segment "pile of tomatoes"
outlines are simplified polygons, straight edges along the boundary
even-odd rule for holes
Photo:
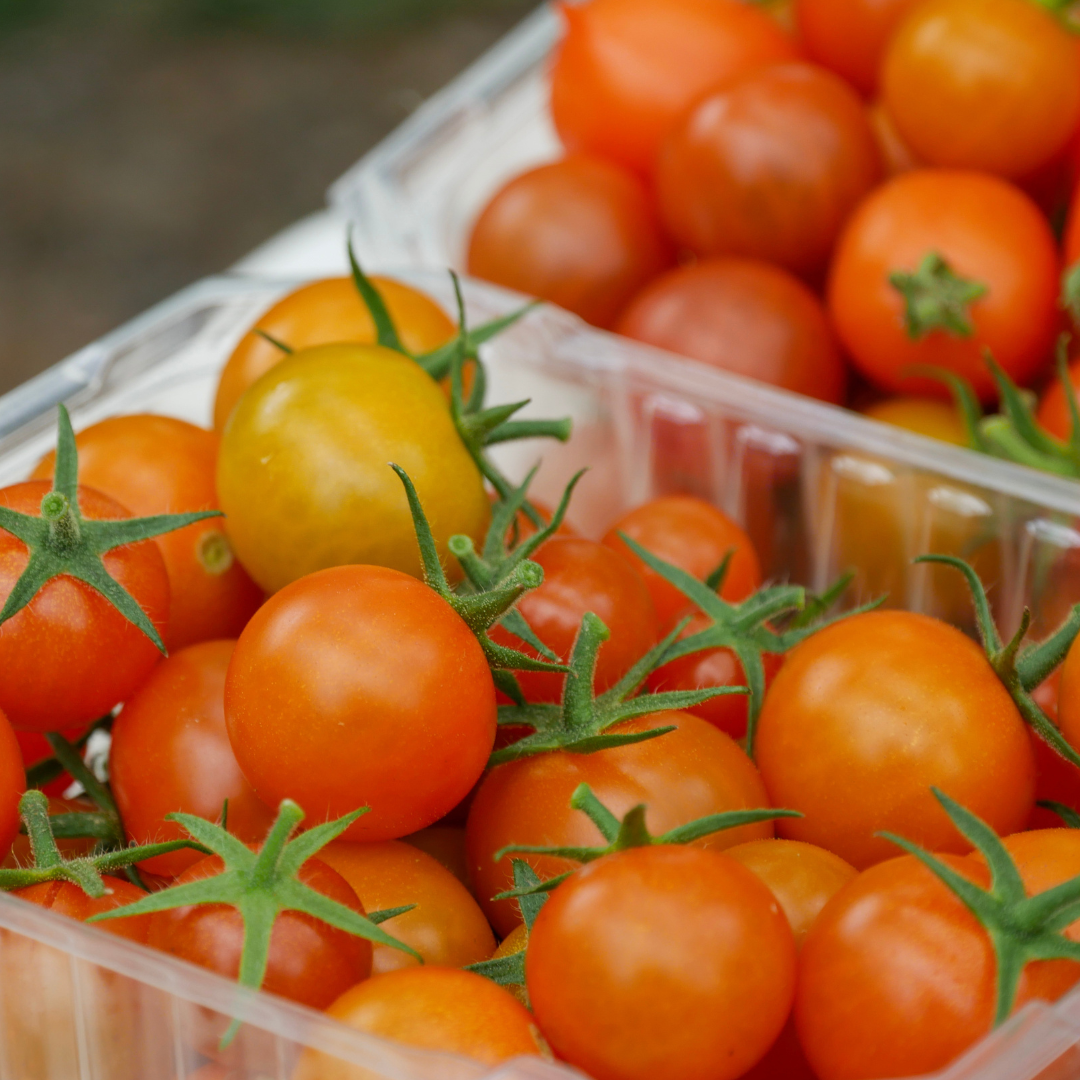
[[[947,556],[934,568],[968,590],[981,645],[941,620],[871,604],[844,613],[846,578],[819,597],[796,585],[763,582],[760,555],[740,525],[694,495],[664,495],[627,511],[597,540],[573,529],[576,476],[557,506],[542,506],[493,462],[488,448],[514,438],[569,438],[566,422],[518,418],[522,403],[489,405],[479,347],[517,316],[472,329],[411,287],[355,274],[312,283],[282,298],[239,342],[219,379],[213,431],[159,415],[114,416],[75,433],[61,408],[57,446],[24,482],[0,490],[0,849],[10,850],[0,883],[15,896],[319,1010],[361,1031],[493,1065],[522,1054],[563,1060],[598,1080],[796,1080],[918,1075],[945,1066],[1030,999],[1056,1000],[1080,979],[1080,608],[1040,645],[1027,642],[1028,620],[1004,642],[976,572]],[[66,1006],[56,965],[27,941],[0,1017],[24,1075],[41,1075]],[[139,1004],[105,979],[93,999],[113,1080],[142,1075],[129,1039]],[[239,1078],[236,1028],[211,1017],[192,1034],[200,1080]],[[301,1080],[353,1080],[367,1073],[307,1050],[295,1066]]]
[[[550,65],[550,112],[567,156],[516,176],[494,195],[473,225],[467,256],[469,273],[559,304],[596,325],[706,363],[962,445],[974,440],[949,400],[948,374],[965,379],[983,405],[996,401],[1000,388],[985,360],[990,355],[1014,384],[1044,392],[1039,419],[1051,439],[1066,440],[1072,427],[1065,390],[1054,370],[1055,344],[1079,311],[1080,194],[1080,40],[1069,4],[1034,0],[784,0],[766,5],[724,0],[587,0],[559,5],[566,30]],[[1080,364],[1074,363],[1070,383],[1080,384]],[[991,452],[1020,456],[996,444]]]

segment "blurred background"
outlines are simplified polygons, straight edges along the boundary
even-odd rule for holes
[[[533,8],[538,0],[0,0],[0,393],[9,389],[201,275],[223,269],[275,232],[323,204],[326,187],[422,102]]]

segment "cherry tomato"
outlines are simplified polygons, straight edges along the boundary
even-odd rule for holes
[[[1039,424],[1051,435],[1066,442],[1071,437],[1072,427],[1072,416],[1064,385],[1059,376],[1055,375],[1041,397],[1036,415]],[[1069,380],[1072,385],[1073,394],[1080,395],[1080,356],[1074,345],[1070,350],[1070,360],[1068,366]]]
[[[355,563],[385,565],[420,576],[420,557],[404,488],[387,462],[396,462],[411,476],[444,557],[449,537],[462,532],[480,545],[491,512],[482,479],[451,421],[446,400],[437,385],[413,360],[378,346],[330,345],[295,353],[257,381],[234,409],[222,439],[216,480],[230,540],[247,570],[267,591],[274,591],[308,573],[331,566]]]
[[[345,566],[310,575],[285,588],[260,609],[239,639],[228,672],[225,694],[226,725],[238,763],[260,797],[271,806],[288,797],[302,805],[311,823],[335,818],[364,805],[372,809],[349,828],[346,839],[380,840],[397,838],[434,823],[464,797],[482,773],[495,739],[496,705],[491,674],[479,643],[460,617],[433,590],[402,573],[381,567]]]
[[[957,446],[969,446],[969,440],[963,421],[955,405],[934,399],[916,397],[894,396],[880,401],[862,410],[863,414],[872,419]]]
[[[18,809],[19,800],[25,789],[25,774],[18,742],[7,718],[0,711],[0,855],[6,855],[19,832],[20,824]]]
[[[39,763],[54,756],[52,748],[43,732],[19,730],[15,734],[26,770]],[[48,796],[59,796],[71,786],[72,778],[64,771],[54,780],[39,786]],[[81,726],[60,732],[71,743],[78,741],[86,729]]]
[[[557,535],[541,546],[532,559],[544,568],[544,580],[540,587],[524,595],[516,606],[539,639],[563,660],[568,660],[584,614],[590,611],[600,617],[612,634],[599,648],[594,687],[599,694],[610,687],[659,640],[656,615],[648,589],[626,556],[612,557],[612,552],[594,541]],[[560,702],[566,675],[546,672],[518,672],[516,677],[527,700],[534,702]],[[534,651],[499,625],[489,634],[494,641],[535,655]]]
[[[970,849],[932,795],[931,786],[940,788],[1004,835],[1024,827],[1034,801],[1034,763],[1025,723],[979,646],[955,628],[923,615],[898,610],[855,615],[818,632],[789,653],[766,698],[757,732],[757,761],[773,804],[802,811],[806,817],[779,821],[779,835],[823,846],[860,869],[895,854],[895,846],[875,833],[886,829],[936,851],[963,852]]]
[[[560,161],[535,168],[511,180],[495,194],[473,226],[466,265],[472,275],[554,303],[597,325],[608,328],[632,294],[673,262],[673,253],[662,231],[647,188],[638,177],[601,158],[576,153]]]
[[[683,594],[629,551],[617,534],[623,533],[658,557],[702,579],[716,570],[730,551],[733,555],[720,594],[727,601],[738,602],[750,596],[762,583],[758,559],[749,537],[736,523],[710,504],[693,496],[672,495],[657,498],[628,512],[613,524],[603,539],[604,546],[628,555],[646,582],[654,602],[662,631],[666,632],[685,612],[688,602]]]
[[[103,876],[107,894],[99,898],[91,898],[79,886],[67,881],[50,881],[14,890],[11,895],[82,922],[95,915],[134,903],[146,897],[146,893],[127,880],[110,876]],[[148,939],[151,916],[144,915],[104,921],[97,926],[107,932],[145,944]]]
[[[464,814],[461,825],[437,824],[403,837],[402,841],[424,852],[433,858],[463,884],[467,884],[467,861],[465,851]]]
[[[754,68],[798,58],[798,47],[768,16],[747,5],[726,0],[593,0],[583,5],[560,4],[567,29],[552,67],[551,106],[556,129],[568,150],[596,153],[646,174],[651,168],[662,140],[690,106],[712,88]]]
[[[1035,734],[1034,729],[1028,729],[1036,766],[1036,799],[1057,802],[1080,812],[1080,769],[1064,759]],[[1033,691],[1032,696],[1053,723],[1058,724],[1058,697],[1062,668],[1060,667]],[[1058,828],[1062,823],[1061,818],[1052,810],[1036,805],[1028,822],[1028,829]]]
[[[27,606],[0,627],[0,706],[14,727],[40,731],[52,731],[90,724],[127,697],[144,680],[161,655],[153,642],[89,585],[63,574],[49,581]],[[113,549],[102,557],[107,571],[135,598],[163,638],[167,639],[170,596],[168,576],[159,548],[150,540]],[[5,599],[29,562],[24,542],[0,529],[0,599]],[[31,481],[0,489],[0,504],[29,515],[39,515],[41,499],[51,490],[51,483]],[[120,504],[93,489],[79,486],[78,503],[84,517],[92,519],[123,519],[131,516]]]
[[[934,165],[983,170],[1011,178],[1021,177],[1053,159],[1068,143],[1080,120],[1080,67],[1071,34],[1048,12],[1026,0],[928,0],[911,8],[892,36],[882,61],[881,80],[884,102],[902,137],[924,161]]]
[[[663,712],[619,724],[612,731],[638,731],[675,724],[677,730],[647,741],[585,755],[557,752],[520,759],[497,766],[484,777],[473,803],[465,832],[473,892],[499,935],[504,937],[522,920],[514,901],[493,902],[490,897],[513,887],[511,857],[494,862],[493,854],[509,844],[581,846],[604,844],[603,837],[584,813],[570,808],[570,798],[579,784],[587,782],[601,802],[619,817],[642,802],[647,806],[647,826],[654,835],[712,813],[769,806],[761,776],[736,742],[703,720],[685,713]],[[720,850],[735,844],[773,836],[772,822],[761,822],[713,834],[697,842],[697,846]],[[546,856],[521,855],[544,880],[576,866],[568,860]]]
[[[299,911],[282,911],[273,926],[263,990],[320,1010],[327,1007],[345,990],[368,977],[371,970],[372,948],[368,941],[331,926]],[[151,915],[147,943],[152,947],[211,970],[234,981],[238,976],[244,934],[242,917],[236,908],[219,904],[201,904],[175,908]],[[361,914],[366,914],[354,891],[339,874],[317,858],[310,859],[299,869],[298,880],[312,889]],[[188,868],[175,881],[179,886],[220,874],[223,864],[218,856],[208,856]]]
[[[778,267],[751,259],[707,259],[672,271],[653,281],[631,301],[614,329],[633,339],[690,357],[731,372],[837,404],[843,401],[846,377],[838,346],[821,302],[802,282]]]
[[[839,242],[831,271],[828,302],[837,332],[859,370],[885,390],[944,396],[948,393],[936,379],[909,377],[912,366],[931,365],[948,369],[968,379],[983,399],[995,398],[996,390],[982,358],[986,348],[1015,381],[1025,385],[1038,375],[1049,358],[1058,323],[1057,303],[1059,264],[1055,241],[1046,221],[1027,195],[995,177],[968,172],[922,169],[903,174],[881,186],[853,213]],[[889,279],[896,273],[915,274],[931,255],[940,256],[952,274],[987,291],[966,306],[971,335],[934,327],[914,339],[906,328],[904,295]]]
[[[654,1080],[660,1076],[692,1080],[734,1080],[763,1056],[784,1027],[794,993],[796,962],[792,933],[776,899],[753,873],[724,855],[691,847],[661,846],[625,850],[583,867],[553,892],[533,925],[526,954],[526,981],[536,1019],[557,1056],[600,1080]]]
[[[656,180],[660,212],[669,231],[678,242],[700,256],[735,255],[768,260],[799,274],[818,275],[825,267],[840,229],[851,211],[879,180],[882,168],[875,137],[861,100],[838,76],[806,63],[791,63],[750,72],[703,97],[669,135],[658,158]]]
[[[226,673],[236,642],[227,640],[199,643],[175,653],[161,663],[128,701],[114,724],[110,757],[111,786],[129,839],[138,845],[188,837],[181,825],[165,820],[167,813],[184,812],[217,822],[228,799],[227,827],[231,833],[247,844],[264,840],[275,814],[259,799],[239,768],[226,730],[224,704]],[[196,851],[181,850],[147,860],[141,865],[154,874],[174,877],[202,858]]]
[[[858,872],[841,858],[826,849],[797,841],[778,839],[768,839],[748,842],[727,849],[725,853],[751,870],[766,884],[779,903],[792,929],[797,949],[801,947],[808,932],[825,904],[845,885],[856,877]]]
[[[321,850],[318,857],[340,873],[370,912],[414,904],[415,908],[382,924],[389,934],[420,952],[426,964],[459,968],[491,957],[496,945],[492,931],[478,905],[463,884],[431,856],[404,842],[358,843],[337,840]],[[372,973],[376,975],[419,963],[406,952],[375,943],[372,952]]]
[[[373,320],[351,277],[316,280],[286,295],[263,314],[233,350],[221,374],[214,406],[214,428],[222,433],[231,412],[246,389],[287,355],[256,331],[260,330],[296,351],[316,346],[346,342],[376,344],[377,336]],[[425,294],[393,279],[374,277],[370,280],[383,300],[405,348],[417,355],[436,349],[456,335],[455,326],[440,307]]]
[[[893,30],[913,4],[913,0],[795,0],[795,11],[799,38],[811,59],[842,76],[864,95],[870,96],[877,88],[880,61]]]
[[[138,517],[218,508],[215,473],[220,439],[213,433],[172,417],[138,414],[109,418],[85,429],[77,435],[80,481],[106,494]],[[155,538],[165,562],[171,588],[168,640],[171,650],[199,641],[238,635],[264,596],[234,557],[220,519],[208,519]],[[55,455],[50,451],[35,468],[31,479],[52,479]]]

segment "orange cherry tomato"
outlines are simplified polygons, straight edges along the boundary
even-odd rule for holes
[[[373,320],[351,277],[316,280],[286,295],[263,314],[235,348],[221,374],[214,406],[214,429],[221,433],[237,401],[253,382],[286,357],[284,352],[257,333],[258,329],[296,351],[314,346],[346,342],[375,344],[377,336]],[[435,349],[452,338],[457,330],[442,308],[424,293],[391,279],[375,277],[370,279],[384,302],[404,345],[411,352],[418,355]]]
[[[747,842],[727,849],[725,853],[751,870],[766,884],[779,903],[792,929],[797,949],[801,947],[817,916],[834,894],[858,875],[856,869],[828,850],[811,844],[783,839],[770,839]]]
[[[660,211],[667,228],[678,242],[700,256],[736,255],[773,261],[798,274],[817,275],[825,268],[841,226],[857,203],[880,179],[882,168],[875,138],[863,103],[843,80],[824,69],[803,63],[791,63],[749,72],[705,96],[670,133],[657,160],[656,181]]]
[[[466,264],[471,275],[555,303],[596,325],[607,328],[634,293],[673,262],[673,252],[662,231],[646,187],[638,177],[601,158],[578,154],[535,168],[511,180],[489,202],[473,227]]]
[[[106,418],[77,434],[80,482],[105,493],[138,517],[218,508],[215,479],[219,439],[214,433],[172,417],[137,414]],[[237,636],[264,598],[263,594],[233,555],[221,519],[207,519],[155,538],[169,575],[171,598],[167,644],[173,650],[203,640]],[[55,455],[50,451],[35,468],[31,479],[52,479]]]
[[[730,551],[733,555],[720,594],[726,601],[739,602],[752,594],[761,585],[761,572],[757,556],[749,537],[736,523],[710,504],[693,496],[673,495],[660,497],[630,511],[613,524],[602,540],[605,546],[629,556],[648,586],[660,620],[662,632],[666,632],[685,612],[688,602],[683,594],[629,551],[617,534],[623,533],[658,557],[703,580],[716,569]]]
[[[191,813],[211,821],[219,820],[228,799],[227,828],[244,843],[262,842],[274,820],[274,813],[259,799],[241,771],[229,741],[224,712],[225,677],[236,642],[227,640],[205,642],[180,650],[163,661],[128,701],[114,723],[110,756],[110,774],[113,792],[129,839],[140,845],[189,837],[178,823],[165,820],[168,813]],[[203,857],[196,851],[181,850],[152,858],[141,864],[149,872],[169,877],[178,875]]]
[[[1059,377],[1055,376],[1041,398],[1036,416],[1039,423],[1049,434],[1063,441],[1067,441],[1070,437],[1072,429],[1072,418],[1064,384]],[[1068,371],[1073,394],[1080,395],[1080,357],[1070,361]]]
[[[818,632],[789,653],[766,698],[757,731],[756,759],[773,804],[802,811],[805,817],[778,821],[779,835],[823,846],[860,869],[895,855],[895,845],[874,834],[887,829],[935,851],[964,852],[970,848],[930,792],[931,785],[940,788],[1004,835],[1023,828],[1034,804],[1034,763],[1027,731],[1016,707],[979,646],[955,628],[930,617],[903,611],[882,611],[852,616]]]
[[[557,1056],[600,1080],[654,1080],[658,1077],[678,1077],[682,1080],[733,1080],[763,1057],[784,1026],[795,990],[796,958],[792,933],[776,899],[755,875],[725,855],[693,847],[663,845],[625,850],[585,866],[553,892],[533,925],[526,954],[526,983],[537,1021]]]
[[[924,169],[897,176],[872,193],[851,217],[838,244],[830,276],[827,302],[836,328],[854,363],[872,382],[885,389],[945,397],[948,391],[937,380],[910,376],[912,367],[929,365],[946,368],[968,379],[984,401],[997,395],[982,355],[987,348],[1015,381],[1025,385],[1037,377],[1049,359],[1058,324],[1059,257],[1049,225],[1029,197],[997,177],[970,172]],[[942,258],[949,274],[986,291],[965,306],[970,335],[944,326],[917,329],[914,335],[905,325],[905,296],[889,278],[898,273],[915,276],[930,255]]]
[[[417,950],[428,965],[460,967],[490,958],[497,945],[489,925],[467,888],[435,859],[410,844],[397,841],[362,843],[335,841],[319,851],[318,858],[332,867],[350,884],[368,912],[415,904],[415,908],[382,924],[389,934]],[[404,951],[375,943],[372,952],[372,973],[376,975],[419,963]]]
[[[613,731],[640,731],[673,724],[677,730],[643,742],[587,754],[557,752],[524,758],[497,766],[484,777],[473,802],[466,827],[466,841],[473,892],[499,935],[504,936],[522,921],[518,905],[511,900],[491,901],[492,896],[513,887],[511,856],[495,863],[494,854],[509,844],[573,846],[603,845],[603,837],[585,814],[569,807],[571,796],[580,783],[588,783],[600,801],[619,817],[643,802],[647,807],[647,826],[655,836],[700,817],[724,811],[759,808],[769,805],[760,774],[736,742],[703,720],[686,713],[662,712],[619,724]],[[697,846],[720,850],[736,844],[773,835],[773,822],[766,821],[718,832],[696,842]],[[575,862],[548,856],[521,855],[544,880],[574,868]]]
[[[146,893],[127,880],[107,875],[103,877],[106,888],[105,896],[97,898],[89,897],[79,886],[67,881],[50,881],[14,890],[11,895],[76,920],[84,922],[92,916],[132,904],[145,897]],[[97,925],[107,932],[145,944],[148,939],[151,916],[143,915],[105,921]]]
[[[696,359],[721,369],[837,404],[843,401],[846,379],[845,366],[822,304],[806,285],[779,267],[752,259],[707,259],[673,270],[650,283],[630,302],[614,330],[636,340]]]
[[[863,415],[893,426],[958,446],[969,446],[969,439],[962,419],[954,404],[935,399],[903,396],[894,396],[880,401],[863,409]]]
[[[1027,0],[927,0],[911,8],[892,36],[882,61],[881,80],[884,102],[901,135],[921,159],[933,165],[986,171],[1014,179],[1027,175],[1055,157],[1067,145],[1080,120],[1080,67],[1071,34],[1048,12]]]
[[[503,988],[475,973],[440,967],[413,967],[377,976],[347,991],[327,1009],[328,1017],[362,1032],[423,1049],[460,1055],[490,1067],[520,1055],[539,1055],[546,1049],[529,1012]],[[310,1049],[302,1057],[293,1080],[367,1080],[371,1070],[346,1064]]]
[[[560,4],[567,31],[556,54],[551,77],[551,109],[557,131],[568,150],[595,153],[647,174],[663,139],[690,106],[712,88],[757,67],[798,58],[798,46],[766,14],[734,0],[593,0],[582,5]]]

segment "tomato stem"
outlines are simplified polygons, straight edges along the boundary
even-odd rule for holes
[[[1058,816],[1067,828],[1076,829],[1080,828],[1080,813],[1070,806],[1054,800],[1037,800],[1036,805],[1052,812]]]
[[[900,293],[905,305],[905,327],[909,337],[917,342],[937,329],[961,338],[971,337],[974,331],[970,318],[969,308],[971,304],[987,293],[987,287],[982,283],[965,279],[957,276],[941,255],[931,251],[924,256],[915,272],[895,271],[888,276],[889,284]]]

